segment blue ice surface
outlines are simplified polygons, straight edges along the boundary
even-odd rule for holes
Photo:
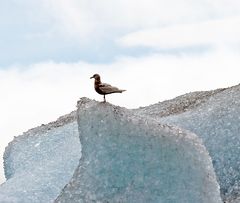
[[[145,185],[148,171],[152,171],[151,164],[156,162],[161,174],[156,171],[151,173],[156,177],[163,174],[167,177],[167,171],[172,172],[172,167],[180,174],[177,178],[174,172],[171,177],[175,177],[168,182],[165,177],[158,183],[167,187],[173,188],[169,182],[173,182],[180,178],[185,179],[185,174],[178,171],[184,168],[178,161],[189,155],[189,160],[193,161],[187,150],[194,152],[195,156],[204,161],[209,158],[205,149],[203,154],[197,155],[200,140],[193,134],[168,125],[175,125],[193,132],[199,136],[210,153],[221,191],[222,198],[227,202],[236,203],[240,202],[240,160],[239,156],[240,148],[240,124],[240,85],[232,88],[217,90],[209,93],[201,92],[190,93],[186,96],[181,96],[174,99],[132,111],[111,106],[105,109],[96,108],[89,112],[89,119],[80,122],[79,127],[76,120],[65,121],[60,125],[52,127],[48,125],[32,130],[14,139],[6,149],[4,157],[5,174],[7,181],[0,186],[0,202],[12,203],[17,202],[52,202],[58,195],[57,202],[66,202],[70,198],[73,202],[98,199],[99,203],[104,199],[117,201],[134,200],[137,195],[140,203],[146,201],[150,202],[161,201],[160,195],[165,202],[181,202],[181,197],[176,201],[174,198],[181,193],[176,192],[181,186],[174,188],[176,193],[172,194],[166,189],[162,189],[162,193]],[[107,195],[99,198],[98,193],[101,189],[86,194],[79,183],[79,177],[87,177],[83,169],[91,169],[89,174],[97,175],[106,172],[104,168],[99,172],[97,167],[102,166],[101,161],[110,169],[110,178],[100,178],[100,182],[106,189],[110,183],[114,186]],[[197,142],[196,148],[189,150],[190,146],[186,145],[180,146],[182,142],[166,141],[164,137],[173,137],[179,134],[178,130]],[[90,154],[86,156],[88,161],[86,167],[85,157],[81,158],[79,167],[78,163],[81,156],[81,146],[79,142],[78,126],[82,133],[80,137]],[[206,165],[210,173],[205,177],[210,177],[214,186],[207,190],[216,192],[214,174],[211,170],[211,164]],[[165,155],[158,157],[161,161],[154,158],[150,161],[146,157],[153,157],[156,153]],[[157,137],[153,132],[158,124],[159,131]],[[84,130],[82,123],[84,121],[86,126],[93,128]],[[114,136],[105,143],[105,136]],[[109,159],[114,162],[113,166],[107,164]],[[103,121],[97,130],[95,124]],[[108,111],[110,107],[114,109],[114,114]],[[154,154],[148,151],[149,147],[154,150]],[[133,180],[133,184],[127,184],[129,179]],[[155,194],[151,197],[148,188]],[[172,162],[180,166],[169,166]],[[202,166],[202,161],[194,165]],[[139,181],[139,191],[135,190]],[[158,149],[159,142],[164,144]],[[170,161],[166,166],[162,163],[167,163],[166,159]],[[128,169],[121,169],[125,164]],[[95,180],[89,183],[85,180],[90,186]],[[210,185],[205,183],[206,189]],[[115,176],[122,179],[111,178]],[[114,185],[115,180],[119,185]],[[98,114],[96,118],[91,116]],[[76,168],[77,169],[73,177],[72,176]],[[153,181],[152,176],[148,180]],[[143,188],[147,190],[139,192]],[[86,102],[90,105],[95,103]],[[189,200],[184,198],[183,202]],[[177,146],[175,150],[173,144]],[[106,117],[101,118],[102,114]],[[187,170],[190,175],[191,171]]]
[[[55,203],[107,202],[111,203],[120,202],[142,203],[146,202],[167,203],[221,203],[219,188],[209,155],[199,138],[194,134],[176,127],[161,124],[151,119],[145,119],[136,115],[131,111],[105,103],[99,103],[83,98],[78,105],[78,113],[77,113],[80,137],[82,145],[82,156],[80,160],[79,165],[71,180],[56,200]]]
[[[195,104],[193,104],[193,97],[194,93],[189,96],[178,98],[178,101],[174,101],[172,107],[177,108],[179,112],[177,112],[167,115],[162,109],[164,105],[160,103],[158,106],[147,107],[147,109],[142,108],[140,113],[153,117],[162,123],[176,125],[195,133],[201,138],[210,154],[220,187],[223,200],[228,201],[232,201],[236,198],[236,202],[240,202],[240,126],[240,85],[238,85],[233,87],[221,90],[208,97],[206,96],[196,99]],[[184,111],[180,112],[182,108],[178,108],[186,103],[196,106],[194,108],[184,109]],[[161,112],[161,114],[157,114],[157,112]]]
[[[4,156],[5,175],[8,180],[0,186],[0,203],[44,203],[53,202],[59,194],[62,189],[71,178],[81,156],[81,151],[77,123],[75,119],[70,122],[67,122],[59,126],[55,123],[56,126],[52,127],[49,125],[39,127],[29,131],[22,135],[17,137],[10,143],[6,149]]]

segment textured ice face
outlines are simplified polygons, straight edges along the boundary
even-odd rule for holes
[[[203,103],[196,101],[196,103],[202,103],[197,107],[184,110],[187,112],[180,112],[177,114],[163,117],[159,113],[157,116],[157,112],[161,112],[162,106],[160,103],[158,108],[155,104],[154,108],[141,109],[141,114],[148,115],[152,117],[154,113],[148,114],[151,112],[155,111],[154,117],[162,123],[174,124],[191,131],[195,133],[202,138],[205,145],[208,150],[213,161],[213,163],[221,189],[221,193],[224,200],[238,198],[240,197],[240,123],[240,86],[238,86],[221,91],[216,94],[212,95],[205,101]],[[176,100],[174,107],[182,105]],[[187,100],[193,101],[191,95]],[[182,103],[185,99],[181,99]]]
[[[217,187],[209,158],[204,148],[193,134],[165,125],[159,125],[157,121],[161,123],[178,125],[195,133],[202,138],[212,158],[223,197],[226,202],[236,203],[240,202],[240,160],[239,156],[240,148],[240,124],[240,86],[232,88],[206,92],[197,92],[181,96],[175,99],[133,111],[135,116],[128,110],[116,107],[96,103],[86,99],[80,101],[78,114],[81,140],[84,144],[85,155],[81,160],[80,164],[70,182],[59,197],[57,202],[99,201],[120,202],[163,202],[219,202]],[[77,121],[70,116],[53,125],[42,126],[44,130],[38,128],[14,139],[7,148],[4,157],[7,182],[0,186],[0,202],[25,202],[52,202],[59,194],[64,185],[69,182],[81,156]],[[202,197],[203,192],[206,198]],[[205,184],[205,188],[200,187]]]
[[[62,123],[57,122],[53,125],[49,125],[37,128],[35,130],[31,130],[25,134],[14,139],[14,141],[10,143],[5,152],[4,158],[5,160],[5,173],[8,180],[0,186],[0,202],[3,203],[43,203],[52,202],[57,197],[64,186],[71,178],[74,171],[78,164],[81,153],[77,123],[76,121],[67,122],[67,119]]]
[[[169,126],[163,126],[153,120],[140,118],[128,110],[105,103],[99,103],[83,99],[79,102],[78,119],[80,138],[82,145],[82,156],[78,167],[71,181],[64,189],[61,195],[57,198],[56,202],[72,202],[124,202],[139,203],[144,202],[173,203],[201,203],[206,202],[217,203],[221,202],[218,186],[212,166],[210,158],[205,148],[194,134]]]

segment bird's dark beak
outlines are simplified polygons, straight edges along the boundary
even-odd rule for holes
[[[93,76],[89,78],[91,79],[95,77],[93,77]]]

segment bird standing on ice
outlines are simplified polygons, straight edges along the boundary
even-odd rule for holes
[[[95,79],[94,86],[96,92],[102,95],[104,95],[104,102],[106,102],[105,95],[108,94],[117,93],[121,93],[127,90],[122,90],[105,83],[101,83],[100,75],[98,74],[94,74],[90,79],[94,78]]]

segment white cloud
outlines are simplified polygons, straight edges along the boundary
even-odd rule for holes
[[[131,52],[133,56],[137,51],[128,51],[126,47],[117,47],[115,40],[129,33],[140,30],[155,29],[162,29],[171,26],[178,26],[203,22],[213,19],[223,19],[240,15],[240,1],[236,0],[203,0],[199,1],[193,0],[130,0],[132,1],[122,0],[115,1],[109,0],[39,0],[35,1],[27,0],[23,0],[20,2],[13,0],[4,1],[0,8],[1,17],[0,20],[1,29],[0,38],[4,39],[1,44],[0,49],[0,65],[10,65],[15,62],[29,64],[53,59],[57,61],[76,61],[81,59],[91,61],[111,61],[115,58],[114,54]]]
[[[86,2],[84,1],[80,1],[70,0],[68,1],[64,0],[60,0],[56,1],[54,0],[46,1],[48,0],[43,0],[44,4],[49,16],[55,19],[55,34],[59,34],[62,35],[63,33],[69,38],[75,37],[74,38],[74,39],[78,38],[83,39],[87,39],[89,35],[89,34],[94,32],[95,22],[92,15],[89,11],[90,10],[86,10]]]
[[[55,18],[56,22],[56,34],[64,33],[69,37],[74,37],[74,39],[87,40],[95,38],[111,37],[117,33],[126,33],[140,29],[154,28],[169,25],[174,25],[186,23],[202,22],[211,19],[216,19],[239,15],[240,7],[239,1],[235,0],[232,1],[222,0],[215,1],[211,0],[198,1],[192,0],[185,1],[173,0],[163,1],[165,0],[122,0],[118,1],[104,0],[98,1],[80,0],[42,0],[44,4],[49,16]]]
[[[223,46],[233,46],[237,43],[240,43],[240,17],[235,17],[222,20],[213,20],[199,23],[189,24],[185,24],[170,26],[164,28],[160,28],[143,30],[137,32],[131,33],[123,37],[118,41],[120,45],[127,46],[142,46],[158,48],[165,49],[169,49],[189,47],[198,46],[212,46],[216,48]]]

